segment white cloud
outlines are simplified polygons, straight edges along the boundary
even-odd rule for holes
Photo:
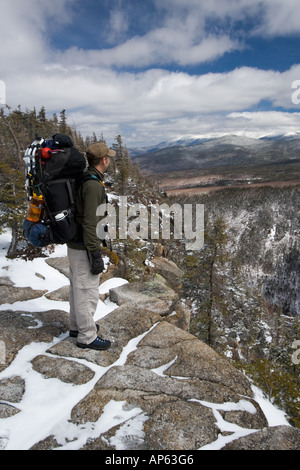
[[[76,63],[87,66],[110,67],[133,67],[137,69],[160,65],[160,66],[174,64],[182,66],[198,64],[214,60],[227,52],[231,52],[241,47],[237,40],[231,40],[228,36],[224,35],[218,37],[211,34],[201,39],[195,43],[194,38],[183,31],[166,28],[161,28],[152,31],[142,37],[136,36],[113,48],[98,50],[91,50],[87,51],[74,47],[57,56],[58,60],[63,63],[72,64]]]
[[[138,18],[129,18],[126,11],[126,5],[121,3],[119,8],[111,10],[109,23],[107,27],[107,42],[113,44],[118,40],[117,44],[113,47],[98,49],[83,50],[76,46],[71,48],[58,56],[58,60],[71,64],[77,63],[82,65],[104,67],[133,67],[137,69],[147,67],[166,66],[174,64],[181,66],[194,65],[213,61],[227,53],[244,49],[246,39],[243,25],[248,22],[248,35],[253,36],[273,36],[300,32],[300,4],[298,0],[288,0],[284,3],[280,0],[221,0],[213,0],[209,2],[196,0],[164,0],[164,2],[155,1],[157,9],[162,13],[159,25],[153,22],[145,32],[126,37],[125,32],[129,31],[130,21],[137,22]]]
[[[162,131],[161,124],[157,121],[152,121],[141,127],[143,136],[147,136],[147,141],[154,143],[152,144],[166,140],[166,136],[170,139],[188,135],[199,136],[208,138],[231,134],[256,138],[271,134],[277,134],[293,132],[299,132],[300,118],[300,113],[267,112],[242,113],[216,114],[201,116],[202,115],[187,116],[180,118],[171,120],[166,122]],[[144,140],[140,140],[141,144]]]
[[[300,113],[290,113],[270,111],[268,112],[251,112],[232,113],[227,116],[227,120],[228,129],[234,130],[234,133],[251,137],[259,137],[272,134],[276,135],[279,134],[285,134],[299,132],[300,120]]]
[[[2,78],[5,78],[8,74],[17,72],[20,70],[30,71],[44,63],[46,57],[51,55],[48,45],[48,32],[51,28],[55,30],[63,24],[71,21],[72,17],[70,6],[79,0],[54,0],[48,1],[42,0],[2,0],[0,7],[1,18],[0,39],[0,59]]]
[[[271,36],[285,35],[289,35],[300,32],[300,24],[299,20],[300,16],[300,4],[299,0],[265,0],[262,2],[263,10],[263,21],[259,24],[255,30],[256,34]]]
[[[232,120],[233,113],[241,113],[236,115],[244,119],[245,115],[240,114],[246,109],[255,108],[263,100],[267,100],[284,109],[297,108],[292,102],[292,84],[296,77],[300,77],[300,64],[285,72],[265,71],[247,67],[238,68],[228,73],[208,74],[200,76],[180,72],[176,73],[160,69],[153,69],[139,73],[120,73],[107,69],[73,66],[73,67],[49,65],[37,73],[32,73],[30,81],[26,72],[15,75],[6,83],[7,102],[16,106],[21,103],[24,108],[34,106],[38,109],[43,105],[49,113],[66,108],[69,117],[83,133],[92,134],[94,125],[105,135],[104,128],[112,127],[114,134],[118,133],[115,129],[137,129],[141,139],[147,138],[147,126],[151,126],[160,132],[164,132],[181,133],[182,123],[188,122],[193,128],[193,134],[199,124],[208,123],[214,127],[219,124],[221,133],[224,125],[223,116],[231,113],[229,124],[230,129],[235,125],[240,128],[240,119]],[[289,121],[294,127],[296,118],[299,127],[299,116],[292,114]],[[288,117],[289,113],[278,113],[278,125],[283,115]],[[273,132],[273,122],[264,122],[264,127],[269,126]],[[254,126],[255,122],[248,118],[247,127]],[[157,140],[159,136],[152,133],[153,140]],[[265,118],[270,118],[272,114],[265,114]],[[286,128],[286,123],[282,121],[282,126]],[[217,113],[222,118],[216,119]]]
[[[245,111],[258,105],[263,99],[283,109],[298,108],[291,102],[292,82],[300,78],[300,65],[296,65],[285,72],[242,67],[223,73],[210,73],[203,75],[192,75],[186,72],[171,72],[161,68],[170,63],[182,66],[206,62],[243,47],[239,40],[222,27],[222,21],[229,18],[233,21],[243,21],[249,14],[253,19],[259,10],[262,16],[251,34],[258,34],[262,24],[266,35],[284,32],[290,22],[292,32],[299,28],[299,1],[260,0],[227,0],[206,2],[197,0],[165,0],[156,4],[161,8],[162,18],[160,26],[154,24],[143,34],[122,40],[130,25],[130,18],[126,14],[126,2],[120,2],[121,10],[112,9],[108,25],[111,32],[110,41],[118,40],[119,44],[109,49],[80,50],[76,45],[64,52],[50,48],[47,32],[72,20],[72,8],[80,0],[4,0],[1,6],[4,20],[1,24],[0,40],[5,46],[0,48],[1,74],[0,79],[5,81],[7,103],[14,107],[21,104],[23,108],[39,108],[44,105],[49,114],[66,108],[69,119],[83,134],[102,133],[112,140],[117,133],[124,133],[130,145],[134,139],[144,145],[186,133],[210,135],[219,132],[227,132],[266,133],[275,129],[299,129],[299,113],[278,112],[271,113],[250,113]],[[220,24],[213,30],[206,29],[207,21],[213,16],[220,19]],[[139,70],[149,66],[149,70],[137,72],[119,72],[117,68],[134,66]],[[279,22],[279,12],[285,19],[285,26]]]
[[[127,32],[129,25],[129,21],[128,16],[125,10],[121,8],[121,4],[115,9],[110,12],[110,16],[109,23],[107,29],[107,34],[109,42],[113,43],[118,40],[123,40],[125,36],[123,34]]]
[[[227,21],[235,22],[250,19],[253,21],[253,31],[257,34],[270,36],[284,34],[292,34],[300,32],[300,24],[299,20],[300,12],[300,5],[299,0],[221,0],[212,0],[208,1],[194,0],[165,0],[162,2],[159,0],[154,0],[158,9],[167,10],[171,18],[184,16],[196,20],[204,26],[206,20],[213,18],[216,21]]]
[[[296,66],[285,72],[266,71],[248,67],[242,67],[226,73],[209,73],[201,76],[180,72],[171,72],[161,69],[151,69],[145,72],[135,73],[122,73],[107,69],[72,66],[53,66],[49,65],[32,74],[29,82],[26,71],[11,79],[7,86],[8,100],[19,100],[23,97],[23,103],[29,106],[29,101],[36,99],[38,104],[45,100],[44,105],[51,111],[63,106],[71,109],[87,106],[91,106],[121,117],[130,115],[133,109],[136,115],[142,116],[148,113],[158,112],[166,115],[170,112],[178,113],[193,112],[206,113],[243,110],[256,105],[262,100],[268,100],[279,106],[286,108],[292,108],[292,83],[300,74],[300,65]]]

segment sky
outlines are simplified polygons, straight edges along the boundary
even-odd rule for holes
[[[20,105],[22,110],[45,107],[48,117],[65,109],[68,122],[84,135],[103,135],[109,146],[120,133],[127,147],[148,146],[180,137],[196,136],[211,137],[227,134],[245,135],[251,137],[300,131],[300,0],[0,0],[0,104],[6,103],[14,109]]]

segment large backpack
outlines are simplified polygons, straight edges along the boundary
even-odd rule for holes
[[[76,191],[78,186],[84,179],[87,166],[86,159],[74,146],[70,137],[63,134],[55,134],[51,140],[46,140],[37,137],[26,151],[24,159],[25,163],[27,196],[29,204],[29,210],[23,225],[24,235],[31,244],[37,247],[44,247],[51,244],[63,244],[76,239],[78,227],[75,220],[75,213]],[[39,214],[35,220],[30,214],[31,207]],[[39,205],[34,206],[37,200]]]

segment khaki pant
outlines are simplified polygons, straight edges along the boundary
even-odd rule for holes
[[[79,331],[77,340],[79,343],[88,344],[94,341],[98,335],[94,321],[94,315],[96,311],[99,299],[99,275],[92,275],[86,250],[76,250],[68,247],[68,255],[70,266],[70,289],[69,293],[70,311],[70,329]]]

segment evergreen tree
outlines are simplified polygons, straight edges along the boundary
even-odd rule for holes
[[[226,248],[227,237],[226,232],[226,226],[221,216],[207,222],[205,229],[205,243],[203,249],[199,252],[187,253],[185,257],[185,268],[186,276],[184,288],[192,300],[194,311],[194,315],[191,326],[192,332],[205,342],[211,346],[215,345],[218,338],[218,334],[217,325],[220,320],[219,318],[222,314],[226,314],[226,308],[222,298],[222,294],[224,287],[224,280],[220,271],[220,266],[224,265],[227,259]]]
[[[2,144],[0,150],[0,214],[1,228],[6,225],[12,229],[12,240],[8,252],[8,256],[14,256],[20,232],[20,224],[23,213],[24,215],[26,197],[24,183],[24,171],[22,155],[24,149],[23,142],[27,131],[23,127],[25,120],[19,108],[17,111],[11,112],[8,106],[9,115],[5,115],[4,108],[1,109],[0,116],[0,129],[2,137]]]
[[[94,131],[91,139],[91,144],[96,144],[98,141],[97,137],[95,132]]]
[[[67,110],[63,109],[60,114],[59,131],[59,132],[63,134],[67,134],[68,132],[67,124],[66,111]]]
[[[43,105],[37,117],[37,121],[44,124],[46,121],[46,111],[44,106]]]
[[[58,118],[56,113],[54,113],[52,118],[53,128],[53,134],[58,133],[59,129],[59,125]]]
[[[115,163],[115,169],[116,177],[119,189],[120,195],[126,195],[126,188],[128,181],[129,175],[133,174],[133,166],[129,156],[129,153],[127,149],[123,144],[121,134],[115,137],[116,142],[112,146],[116,152]]]
[[[46,115],[46,111],[43,106],[37,115],[35,110],[22,111],[20,105],[14,110],[7,106],[0,109],[0,133],[1,137],[0,144],[0,221],[1,225],[0,229],[6,226],[12,230],[12,240],[8,251],[8,255],[14,257],[17,252],[18,241],[22,238],[22,225],[27,209],[27,200],[25,188],[24,161],[23,159],[26,148],[33,142],[37,134],[41,137],[48,138],[55,134],[58,130],[67,134],[79,141],[80,141],[83,148],[83,139],[77,135],[66,123],[66,113],[64,109],[61,113],[61,120],[59,124],[55,114],[52,119],[47,119]]]

